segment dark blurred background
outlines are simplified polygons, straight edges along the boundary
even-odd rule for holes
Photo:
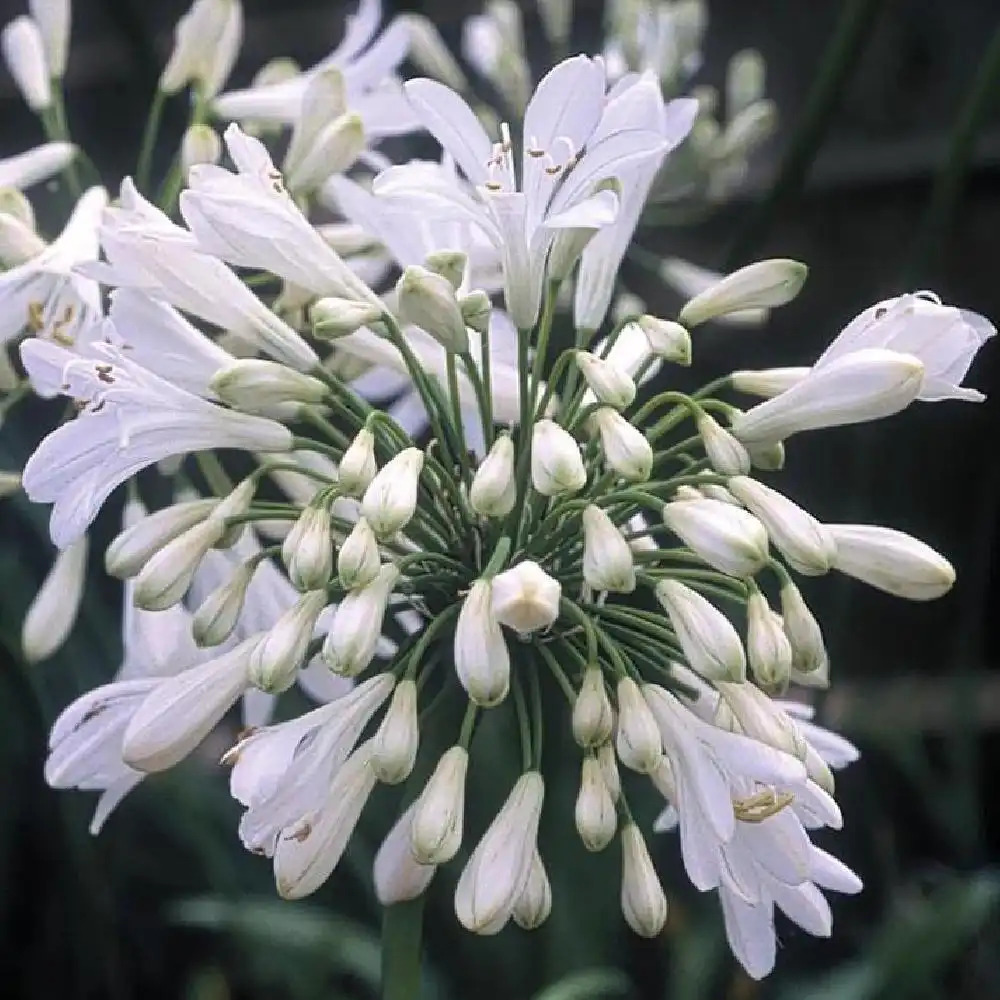
[[[804,592],[823,623],[833,660],[833,687],[821,702],[824,720],[859,744],[864,758],[838,779],[846,830],[820,840],[861,874],[867,890],[858,898],[834,898],[834,939],[819,942],[783,922],[778,969],[764,984],[751,983],[727,955],[715,896],[700,897],[687,884],[672,837],[653,841],[673,911],[662,940],[642,942],[627,933],[617,908],[619,861],[615,850],[588,857],[571,829],[577,765],[566,734],[551,737],[550,764],[566,742],[566,762],[551,788],[542,837],[556,898],[549,924],[531,936],[511,927],[492,940],[461,933],[450,909],[454,872],[438,875],[428,911],[428,998],[558,998],[629,995],[646,1000],[987,998],[1000,996],[1000,818],[998,806],[1000,695],[996,528],[1000,495],[1000,353],[991,342],[967,380],[990,395],[985,404],[919,404],[889,421],[795,439],[779,486],[824,520],[878,522],[915,533],[949,556],[960,574],[952,594],[930,605],[910,605],[837,577],[806,581]],[[812,273],[803,293],[761,330],[704,329],[696,334],[692,385],[735,368],[809,363],[855,313],[880,298],[920,287],[1000,321],[1000,9],[996,0],[755,0],[711,0],[706,60],[695,81],[722,84],[727,58],[746,46],[761,50],[782,121],[777,136],[756,156],[743,194],[697,226],[643,229],[642,246],[719,269],[769,255],[808,261]],[[0,683],[0,996],[15,998],[360,998],[377,996],[379,916],[368,873],[387,810],[371,809],[347,861],[313,901],[292,906],[275,899],[267,862],[243,854],[234,831],[238,812],[208,754],[140,787],[94,841],[86,833],[90,796],[48,791],[40,778],[47,728],[57,711],[83,689],[108,679],[118,664],[117,589],[95,582],[71,641],[56,659],[28,669],[16,657],[21,616],[50,560],[44,513],[8,501],[0,514],[0,630],[5,648]],[[185,3],[176,0],[92,0],[76,3],[67,87],[72,132],[112,185],[132,168],[147,105]],[[246,0],[247,38],[231,84],[244,84],[266,60],[287,53],[307,67],[336,44],[346,7],[340,2]],[[0,156],[41,141],[40,131],[4,74],[0,74]],[[647,271],[629,263],[624,277],[656,310],[679,304]],[[592,51],[601,32],[601,4],[576,4],[574,41]],[[473,3],[411,5],[436,20],[451,42]],[[11,423],[1,437],[6,468],[30,451],[33,429]],[[483,817],[507,780],[500,765],[483,779]],[[534,10],[527,12],[529,45],[540,66],[545,58]],[[501,762],[509,752],[500,729],[485,733]],[[0,23],[23,12],[19,0],[0,0]],[[166,126],[180,132],[184,102],[174,102]]]

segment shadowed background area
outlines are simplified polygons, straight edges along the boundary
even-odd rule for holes
[[[947,597],[928,606],[903,603],[840,577],[804,582],[803,591],[825,627],[835,686],[822,705],[825,721],[860,745],[863,757],[837,781],[847,829],[827,842],[867,883],[861,897],[834,898],[834,939],[818,942],[786,922],[777,972],[760,985],[742,975],[726,950],[717,901],[690,888],[670,834],[651,842],[672,906],[663,938],[641,942],[626,930],[616,905],[620,862],[616,846],[595,857],[583,850],[571,824],[579,760],[568,731],[546,734],[546,771],[551,776],[541,843],[553,886],[554,912],[542,931],[473,938],[460,929],[450,907],[455,872],[445,871],[431,888],[427,921],[427,998],[575,998],[849,1000],[1000,997],[1000,818],[995,791],[1000,765],[996,528],[1000,495],[1000,354],[990,343],[967,381],[990,396],[984,404],[925,404],[878,424],[806,435],[791,445],[780,488],[824,520],[877,522],[912,532],[944,553],[958,568],[959,582]],[[685,390],[733,369],[810,363],[854,314],[882,297],[920,288],[1000,321],[1000,17],[995,0],[845,0],[824,2],[711,0],[706,59],[695,81],[721,85],[729,56],[747,46],[762,51],[781,118],[778,135],[755,157],[742,195],[694,226],[645,226],[637,240],[646,250],[721,269],[771,255],[804,259],[812,271],[803,293],[759,331],[707,327],[695,333],[693,368],[674,377]],[[61,654],[38,667],[23,666],[18,655],[20,619],[50,560],[45,512],[19,499],[5,501],[0,514],[0,990],[8,998],[365,998],[378,996],[379,913],[369,869],[392,804],[376,795],[344,864],[307,904],[281,903],[274,894],[269,863],[244,853],[234,832],[239,814],[216,764],[232,728],[173,773],[145,782],[94,840],[88,836],[90,796],[47,790],[41,776],[48,725],[72,696],[109,678],[118,664],[120,589],[97,570],[76,630]],[[66,92],[74,139],[91,154],[110,187],[132,169],[148,105],[183,1],[92,0],[76,5]],[[242,85],[270,57],[288,54],[307,67],[334,47],[348,6],[328,0],[246,0],[246,40],[230,85]],[[517,742],[501,719],[482,726],[482,788],[470,804],[469,829],[482,830],[515,774]],[[0,155],[10,155],[42,138],[5,74],[0,79]],[[625,283],[665,316],[680,304],[641,261],[626,263]],[[34,439],[30,409],[3,427],[1,464],[22,463]],[[601,35],[601,3],[579,0],[573,42],[593,52]],[[433,17],[453,44],[462,18],[479,8],[463,3],[401,5]],[[526,31],[536,69],[547,59],[533,8]],[[111,503],[96,532],[93,553],[115,532],[119,507]],[[182,100],[169,106],[165,131],[174,140],[184,125]],[[21,12],[17,0],[0,0],[2,23]],[[650,822],[659,805],[646,796],[642,821]],[[34,197],[45,227],[44,197]]]

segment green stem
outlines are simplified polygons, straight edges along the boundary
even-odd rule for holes
[[[148,194],[153,155],[162,119],[162,114],[166,99],[166,95],[158,88],[151,103],[143,134],[141,146],[136,169],[136,183],[139,190],[144,194]]]
[[[467,444],[465,440],[464,425],[458,379],[456,354],[449,351],[446,356],[446,366],[448,387],[452,405],[452,414],[458,439],[459,453],[457,457],[461,468],[463,481],[471,484],[471,472],[469,464]]]
[[[196,462],[210,489],[218,496],[223,497],[228,495],[233,489],[233,485],[217,456],[212,451],[202,451],[195,454]]]
[[[491,391],[487,385],[491,378],[489,367],[488,357],[489,344],[484,335],[484,340],[482,349],[484,353],[484,373],[486,381],[482,378],[473,358],[469,353],[461,355],[463,366],[473,387],[479,411],[483,433],[485,451],[488,452],[493,442],[493,420]]]
[[[381,1000],[419,1000],[421,993],[421,948],[424,898],[421,894],[417,899],[388,906],[384,909],[382,929],[382,975]]]

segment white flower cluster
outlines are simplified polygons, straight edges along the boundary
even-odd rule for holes
[[[332,873],[377,782],[408,785],[407,804],[374,861],[376,892],[385,905],[417,897],[465,845],[464,806],[483,712],[515,712],[523,761],[507,800],[463,864],[454,893],[457,919],[477,934],[542,924],[554,902],[536,837],[545,794],[542,727],[569,723],[581,754],[575,826],[590,851],[622,841],[622,914],[637,934],[659,934],[668,904],[632,810],[617,765],[646,776],[668,803],[657,828],[679,827],[682,862],[697,889],[718,891],[733,952],[753,977],[775,964],[774,907],[814,935],[831,933],[831,910],[821,890],[858,892],[858,877],[810,841],[809,830],[842,825],[831,772],[857,757],[850,743],[812,723],[806,706],[778,699],[791,684],[826,687],[831,675],[821,630],[791,576],[841,572],[906,599],[933,600],[953,585],[953,567],[927,545],[888,527],[823,523],[755,475],[782,467],[786,442],[798,432],[889,417],[917,399],[982,398],[960,383],[993,326],[922,291],[872,306],[851,322],[811,368],[732,372],[692,395],[649,387],[666,364],[688,364],[700,324],[779,308],[800,293],[807,269],[793,260],[762,260],[702,286],[673,320],[646,314],[606,323],[619,268],[654,183],[703,118],[696,99],[664,99],[662,80],[692,71],[699,33],[696,3],[663,4],[654,34],[646,5],[629,5],[645,71],[613,79],[603,58],[562,59],[530,90],[512,4],[493,2],[466,32],[475,67],[495,81],[522,124],[489,130],[460,93],[468,84],[429,23],[409,15],[380,30],[378,2],[365,0],[335,52],[307,72],[271,65],[249,89],[223,93],[243,24],[237,0],[197,0],[180,25],[158,98],[191,87],[194,119],[177,155],[183,192],[166,182],[157,206],[143,177],[125,178],[113,206],[100,186],[83,192],[61,237],[42,246],[22,197],[0,213],[0,250],[15,256],[0,280],[4,343],[17,343],[24,391],[73,399],[78,414],[44,437],[19,479],[31,501],[52,504],[51,536],[62,553],[24,628],[33,656],[46,656],[68,630],[67,598],[85,576],[87,529],[115,488],[130,484],[125,529],[104,553],[106,570],[126,581],[125,659],[116,679],[72,703],[54,724],[45,778],[55,786],[102,790],[93,829],[140,780],[187,757],[240,699],[249,729],[226,755],[244,846],[272,859],[278,892],[291,899],[313,893]],[[442,160],[392,163],[371,144],[394,131],[419,128],[439,141]],[[421,740],[439,694],[463,693],[448,751],[429,760]],[[64,166],[72,147],[52,145],[0,167],[21,185]],[[273,699],[297,682],[321,704],[291,720],[268,725]],[[177,474],[175,502],[149,514],[138,500],[150,478]],[[573,282],[571,347],[554,349],[559,287]],[[759,99],[759,72],[742,65],[729,102]],[[200,117],[239,117],[222,135],[233,170],[219,165],[223,144]],[[554,41],[568,38],[564,5],[542,6]],[[405,53],[444,80],[395,78]],[[561,718],[544,717],[542,680],[566,697]],[[734,391],[769,397],[744,411],[722,397]],[[388,410],[365,401],[379,392],[400,397]],[[321,206],[338,220],[316,226],[309,214]],[[279,171],[267,144],[284,150]]]

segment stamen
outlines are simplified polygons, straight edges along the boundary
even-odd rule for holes
[[[733,800],[734,814],[739,821],[751,823],[759,823],[775,815],[794,801],[794,795],[789,792],[777,792],[769,788],[745,798]]]

